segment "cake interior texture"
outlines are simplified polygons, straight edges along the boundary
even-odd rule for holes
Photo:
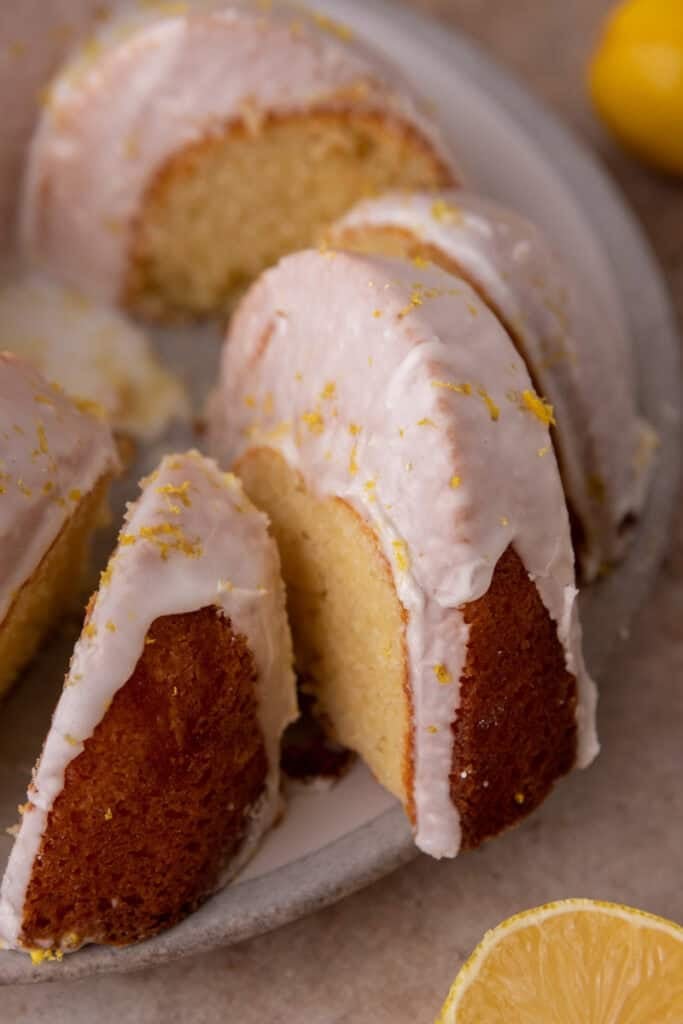
[[[400,800],[414,821],[412,710],[406,636],[406,613],[397,596],[391,569],[372,530],[348,504],[338,498],[313,495],[280,453],[268,448],[253,448],[243,455],[236,467],[252,500],[268,513],[281,553],[297,666],[306,686],[314,696],[319,714],[335,738],[361,755],[377,779]],[[556,630],[517,554],[510,547],[499,560],[488,592],[461,610],[470,630],[467,656],[460,684],[460,709],[453,724],[454,746],[449,790],[460,817],[463,848],[472,847],[521,819],[542,801],[558,777],[572,769],[576,752],[576,694],[574,677],[567,671]]]
[[[293,635],[297,672],[314,700],[314,708],[334,738],[362,756],[380,782],[411,811],[412,744],[404,611],[395,592],[391,571],[372,530],[347,503],[336,498],[316,499],[280,454],[269,448],[252,449],[239,463],[237,469],[250,499],[268,513],[281,556],[283,576],[287,587],[287,608]]]
[[[325,228],[360,199],[391,189],[437,188],[452,183],[452,175],[428,143],[407,125],[380,115],[323,111],[283,116],[267,115],[253,123],[237,122],[175,153],[151,180],[132,232],[129,269],[122,299],[124,304],[148,319],[205,315],[230,309],[246,284],[286,253],[317,243]]]
[[[30,578],[19,590],[0,628],[0,697],[8,691],[20,671],[37,652],[46,634],[65,612],[76,608],[81,591],[91,536],[104,511],[109,481],[105,478],[90,493],[82,498],[73,514],[67,521]]]
[[[172,925],[194,909],[219,883],[223,871],[240,847],[249,823],[249,815],[261,796],[268,765],[254,694],[255,667],[247,643],[215,607],[207,607],[194,612],[161,617],[153,622],[134,672],[118,693],[81,753],[67,766],[64,787],[51,810],[26,895],[21,941],[28,946],[51,944],[74,948],[86,940],[121,945],[142,939]]]

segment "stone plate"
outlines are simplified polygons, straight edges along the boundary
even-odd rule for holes
[[[436,106],[470,179],[483,190],[535,218],[562,248],[564,254],[628,323],[636,351],[642,408],[662,437],[654,486],[631,554],[614,574],[581,596],[588,662],[595,675],[605,674],[610,654],[648,592],[666,548],[680,469],[678,338],[665,286],[643,235],[612,185],[593,159],[547,111],[464,38],[386,0],[322,0],[316,6],[346,23],[396,62]],[[349,775],[329,792],[293,787],[285,820],[270,836],[238,882],[217,895],[182,924],[152,940],[120,951],[92,946],[57,963],[34,967],[26,956],[0,953],[0,984],[82,978],[97,973],[138,969],[242,940],[274,928],[332,902],[388,873],[416,853],[402,812],[358,764]],[[34,116],[33,96],[61,56],[58,25],[71,20],[82,30],[94,16],[95,0],[55,0],[47,10],[40,0],[27,0],[6,13],[14,19],[8,44],[29,36],[33,59],[12,69],[6,56],[10,46],[1,46],[0,89],[12,82],[13,105],[0,152],[0,219],[7,216],[15,200],[18,161]],[[22,684],[4,705],[0,730],[0,825],[11,825],[47,725],[73,638],[64,638],[47,649]],[[213,371],[217,346],[210,336],[189,347],[181,331],[162,338],[165,356],[184,374],[198,399]],[[134,479],[157,459],[159,449],[144,452],[133,472],[118,488],[116,503],[132,495]],[[165,446],[188,444],[188,436],[177,432],[163,441]],[[573,790],[571,777],[558,788],[557,803]],[[0,859],[7,855],[9,840],[0,840]]]

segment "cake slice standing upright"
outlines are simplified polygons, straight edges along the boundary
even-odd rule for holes
[[[264,516],[252,507],[238,481],[195,452],[167,457],[143,484],[140,499],[129,507],[117,547],[92,599],[33,779],[0,893],[0,936],[8,947],[32,951],[35,957],[72,950],[90,942],[124,945],[147,937],[179,921],[240,868],[274,820],[279,808],[279,748],[282,731],[297,711],[279,558]]]
[[[322,718],[339,741],[361,754],[379,781],[403,802],[421,849],[436,856],[451,856],[506,828],[537,806],[560,776],[590,761],[597,751],[594,722],[595,691],[583,662],[568,514],[548,428],[550,408],[533,389],[527,370],[501,324],[469,286],[437,268],[344,253],[308,251],[288,257],[251,287],[232,321],[224,347],[220,380],[210,406],[210,444],[226,465],[234,465],[253,501],[268,512],[281,551],[297,664]]]

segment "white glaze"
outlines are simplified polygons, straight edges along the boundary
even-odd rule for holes
[[[142,330],[111,309],[93,304],[79,289],[64,287],[36,274],[12,280],[0,290],[0,348],[17,353],[31,362],[50,380],[59,383],[70,396],[91,400],[103,409],[115,430],[149,441],[159,436],[174,418],[188,418],[189,405],[181,385],[156,359]]]
[[[585,541],[579,552],[585,579],[593,579],[601,569],[620,558],[632,532],[623,528],[624,519],[637,517],[646,498],[657,436],[637,412],[631,347],[620,326],[602,306],[598,295],[584,282],[579,283],[541,233],[531,222],[487,199],[460,191],[431,195],[388,195],[359,204],[330,231],[333,244],[352,243],[353,231],[390,228],[406,231],[456,264],[521,342],[524,357],[541,392],[553,405],[558,428],[553,434],[569,501],[583,529]]]
[[[458,706],[458,685],[466,654],[467,627],[458,608],[486,593],[499,558],[511,543],[536,584],[543,603],[556,624],[568,667],[577,679],[578,766],[588,765],[598,750],[594,724],[596,693],[583,664],[568,516],[547,426],[509,394],[532,389],[526,368],[497,320],[468,285],[433,267],[421,269],[408,263],[339,253],[306,252],[286,258],[253,286],[233,319],[223,354],[220,384],[210,403],[210,445],[229,464],[255,444],[276,447],[316,494],[342,496],[373,526],[394,573],[398,595],[409,616],[407,634],[414,713],[416,840],[420,848],[438,857],[457,854],[460,828],[447,783],[452,761],[452,723]],[[437,665],[445,665],[452,681],[443,686],[434,674]],[[471,387],[471,394],[453,391],[437,382]],[[498,407],[498,419],[492,419],[492,409],[479,389]],[[402,544],[409,564],[401,569]]]
[[[214,462],[192,452],[165,458],[156,472],[144,481],[140,499],[129,505],[119,543],[98,591],[89,621],[75,647],[65,684],[29,792],[30,807],[23,815],[21,827],[10,856],[0,895],[0,936],[10,948],[19,944],[24,897],[49,811],[62,789],[67,765],[82,751],[117,691],[128,681],[141,655],[150,625],[160,616],[190,612],[214,605],[229,618],[235,631],[246,638],[257,668],[256,697],[269,766],[263,799],[255,810],[240,858],[253,850],[257,838],[270,825],[277,810],[279,795],[279,747],[282,730],[297,715],[291,648],[277,548],[268,533],[266,517],[250,504],[236,478],[219,472]]]
[[[114,441],[107,425],[74,405],[63,393],[44,379],[36,369],[14,355],[0,351],[0,627],[19,589],[29,580],[65,524],[79,504],[105,475],[116,473],[119,467]]]
[[[391,68],[365,47],[324,29],[301,9],[268,14],[234,6],[216,10],[208,9],[163,17],[157,12],[124,16],[93,38],[53,84],[30,151],[21,230],[26,255],[53,273],[110,303],[118,299],[124,282],[132,227],[151,179],[173,153],[236,120],[255,122],[264,113],[354,109],[383,115],[410,125],[452,166],[451,161],[431,119]]]

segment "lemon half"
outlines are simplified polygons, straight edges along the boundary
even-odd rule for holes
[[[570,899],[535,908],[512,917],[487,933],[458,974],[436,1024],[683,1024],[683,929],[672,922],[629,907],[586,899]]]

